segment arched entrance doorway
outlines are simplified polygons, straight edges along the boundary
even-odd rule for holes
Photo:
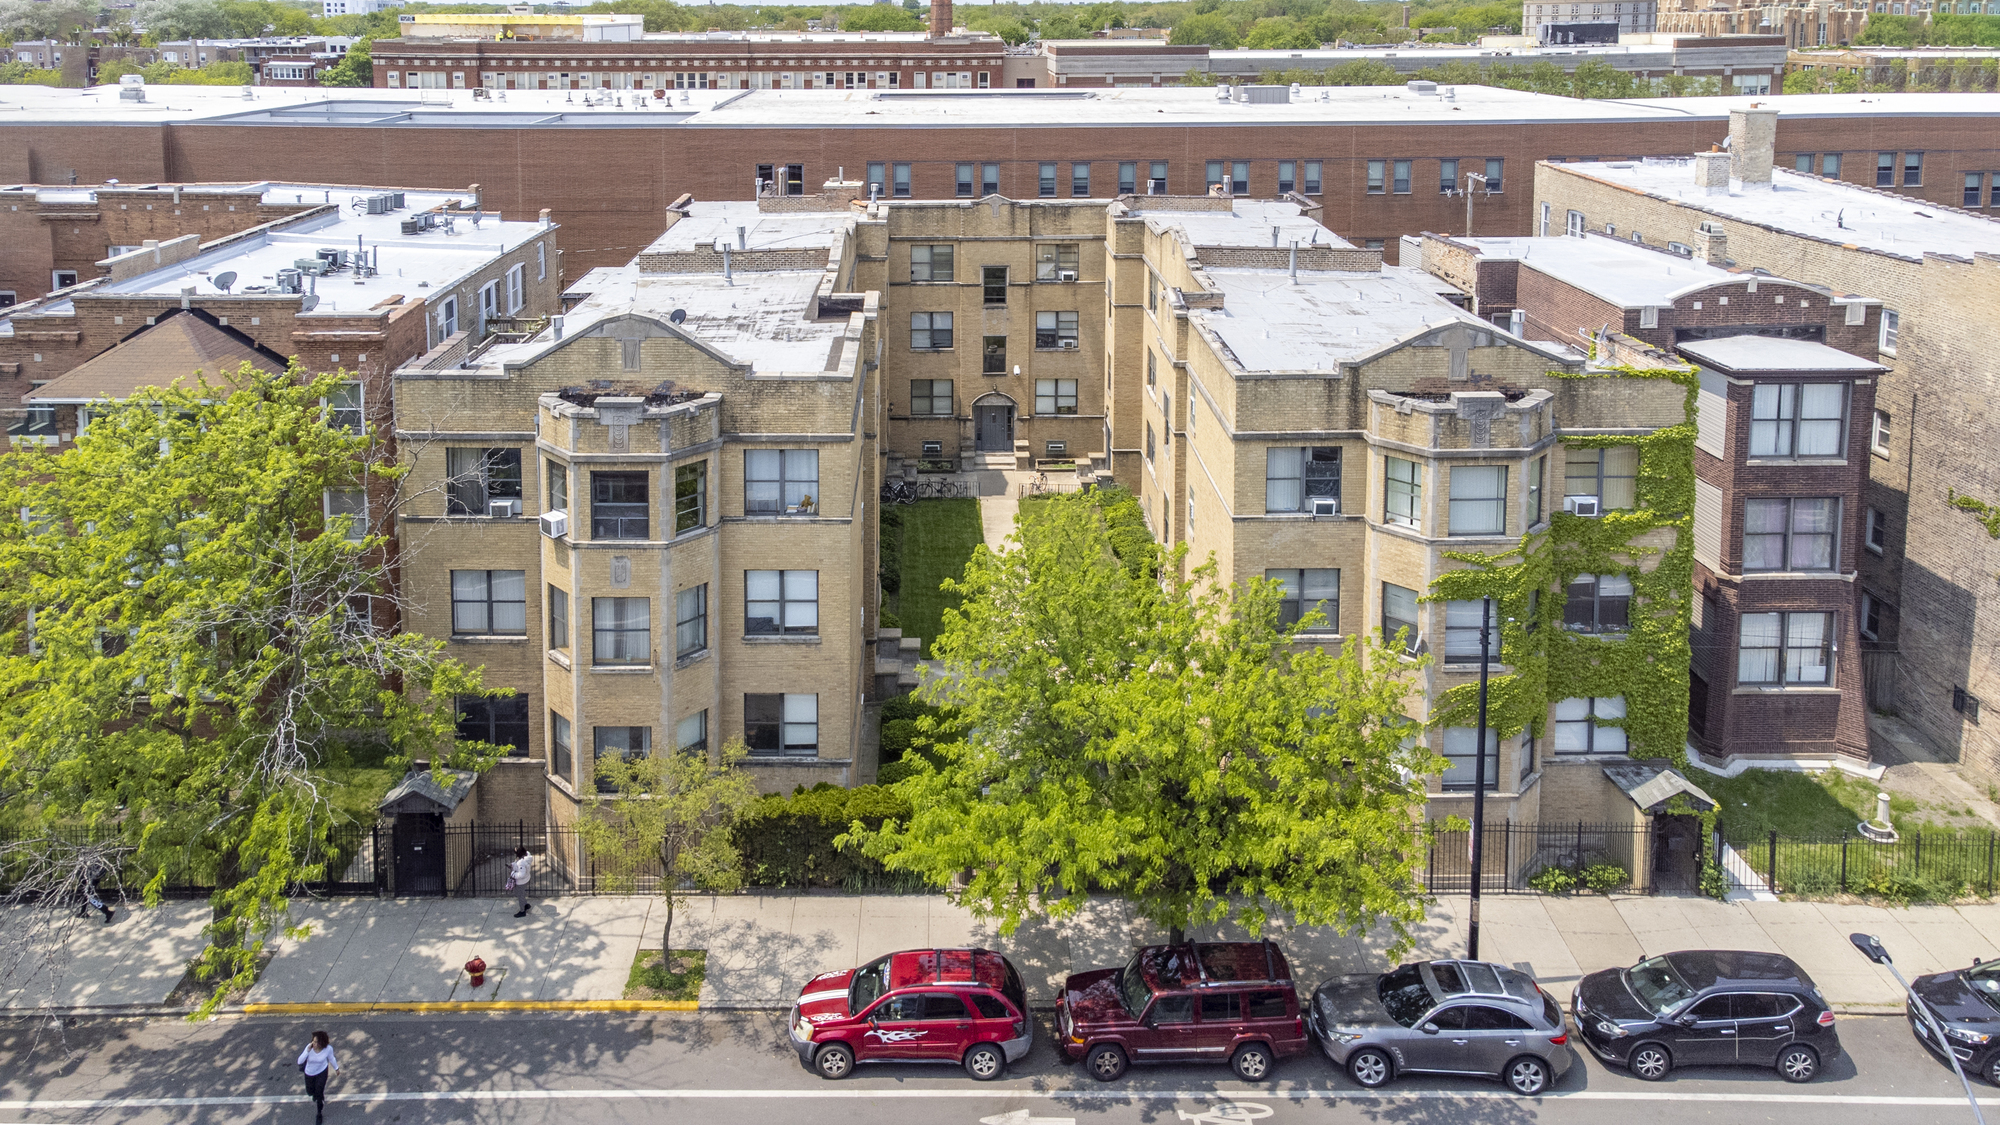
[[[975,447],[978,452],[995,452],[1012,453],[1014,449],[1014,424],[1016,405],[1010,397],[998,392],[990,392],[979,397],[973,404],[973,417],[975,433]]]

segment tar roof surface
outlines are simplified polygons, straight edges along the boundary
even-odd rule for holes
[[[1692,158],[1551,165],[1558,170],[1653,194],[1714,215],[1817,238],[1831,243],[1866,248],[1914,260],[1926,253],[1969,255],[1976,252],[2000,253],[2000,222],[1925,203],[1784,169],[1775,170],[1770,189],[1750,187],[1734,181],[1727,195],[1709,195],[1696,184]]]
[[[1500,331],[1494,325],[1448,303],[1412,271],[1386,266],[1379,272],[1298,271],[1296,284],[1285,270],[1207,267],[1206,275],[1225,295],[1224,309],[1189,309],[1189,318],[1215,334],[1243,369],[1250,372],[1330,372],[1435,326],[1464,322],[1488,331]]]

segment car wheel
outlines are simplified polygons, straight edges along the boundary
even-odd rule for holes
[[[1268,1048],[1260,1044],[1248,1044],[1238,1049],[1231,1060],[1231,1066],[1237,1076],[1245,1081],[1254,1082],[1262,1080],[1270,1075],[1273,1064],[1272,1056]]]
[[[853,1052],[847,1045],[840,1043],[831,1043],[822,1047],[814,1056],[814,1068],[824,1079],[835,1080],[844,1078],[852,1072],[854,1064]]]
[[[1672,1068],[1671,1055],[1664,1046],[1653,1043],[1646,1043],[1634,1048],[1629,1058],[1628,1067],[1634,1075],[1646,1081],[1659,1081],[1665,1078]]]
[[[1372,1089],[1385,1085],[1392,1076],[1392,1068],[1388,1056],[1380,1050],[1370,1048],[1362,1050],[1350,1057],[1347,1068],[1351,1078],[1362,1087]]]
[[[1086,1067],[1091,1076],[1099,1081],[1108,1082],[1120,1078],[1127,1068],[1127,1056],[1121,1048],[1114,1044],[1105,1044],[1092,1049],[1086,1057]]]
[[[1995,1052],[1989,1059],[1984,1071],[1984,1075],[1987,1081],[1996,1086],[2000,1086],[2000,1052]]]
[[[963,1065],[970,1076],[979,1081],[989,1081],[999,1078],[1005,1070],[1005,1059],[1001,1050],[992,1044],[977,1044],[967,1052],[963,1061]]]
[[[1817,1054],[1812,1048],[1801,1045],[1794,1045],[1781,1052],[1777,1062],[1777,1068],[1781,1076],[1790,1082],[1801,1083],[1812,1080],[1818,1074],[1819,1060]]]
[[[1547,1090],[1551,1077],[1549,1067],[1542,1059],[1532,1056],[1523,1056],[1510,1061],[1503,1075],[1506,1084],[1516,1093],[1525,1096],[1538,1096]]]

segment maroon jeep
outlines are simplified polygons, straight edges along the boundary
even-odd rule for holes
[[[1287,959],[1273,942],[1197,943],[1142,948],[1122,967],[1070,975],[1057,1002],[1056,1024],[1061,1048],[1070,1061],[1084,1060],[1089,1074],[1102,1081],[1115,1080],[1134,1062],[1227,1061],[1243,1080],[1258,1081],[1270,1075],[1276,1059],[1304,1052],[1308,1041]]]

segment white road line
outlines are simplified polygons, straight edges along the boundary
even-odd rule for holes
[[[1381,1090],[1013,1090],[1007,1089],[925,1090],[850,1087],[824,1090],[601,1089],[417,1091],[329,1095],[328,1103],[461,1102],[483,1103],[588,1100],[988,1100],[1030,1099],[1105,1102],[1212,1101],[1482,1101],[1537,1102],[1599,1101],[1933,1107],[1965,1106],[1964,1097],[1881,1095],[1819,1095],[1645,1091],[1576,1091],[1529,1099],[1507,1091]],[[0,1110],[29,1111],[246,1106],[304,1103],[304,1094],[171,1098],[62,1099],[0,1101]],[[1980,1098],[1981,1106],[2000,1106],[2000,1098]]]

